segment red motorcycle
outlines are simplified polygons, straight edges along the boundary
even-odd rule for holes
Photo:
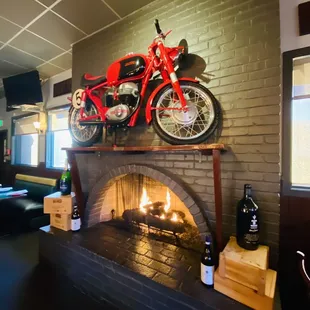
[[[69,127],[73,140],[81,146],[90,146],[100,138],[104,126],[107,128],[132,127],[136,125],[137,118],[150,80],[155,72],[159,71],[163,81],[150,95],[146,104],[146,120],[147,124],[151,123],[156,133],[165,141],[171,144],[198,144],[204,142],[214,131],[218,123],[220,108],[218,102],[210,91],[199,83],[199,81],[191,78],[178,78],[175,72],[175,68],[185,53],[183,46],[169,48],[164,45],[164,41],[171,30],[164,34],[160,28],[158,20],[155,20],[157,35],[148,49],[148,55],[138,54],[129,54],[113,63],[109,66],[106,76],[93,76],[87,73],[82,76],[81,86],[86,88],[76,90],[71,100],[72,104],[69,114]]]

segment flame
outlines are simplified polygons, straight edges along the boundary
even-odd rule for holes
[[[164,207],[164,211],[167,213],[169,211],[171,204],[171,197],[169,192],[167,188],[166,201],[166,203]]]
[[[139,204],[140,210],[140,211],[146,214],[147,212],[146,208],[145,207],[146,205],[151,204],[152,204],[152,200],[151,202],[150,199],[147,194],[147,192],[144,186],[143,188],[143,192],[141,197],[140,206]]]
[[[167,213],[168,215],[168,219],[169,219],[173,222],[184,222],[176,212],[173,212],[171,218],[168,213],[171,207],[171,196],[169,191],[167,188],[166,199],[166,203],[164,206],[164,214],[163,212],[160,216],[158,215],[153,215],[156,217],[161,219],[162,220],[166,220],[167,218]],[[153,210],[154,208],[151,204],[153,203],[152,202],[149,197],[145,188],[144,186],[141,198],[139,207],[141,212],[145,214],[147,214],[148,210],[147,210],[146,206],[149,205],[149,208]]]
[[[179,221],[178,216],[175,212],[172,214],[171,221],[176,222],[178,222]]]

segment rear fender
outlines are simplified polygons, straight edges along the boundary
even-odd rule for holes
[[[152,106],[154,99],[156,96],[166,85],[171,84],[171,82],[169,79],[158,86],[151,94],[147,102],[146,107],[146,121],[149,125],[152,119],[151,110],[152,112]],[[196,83],[199,83],[199,81],[195,79],[191,78],[187,78],[186,77],[182,78],[179,78],[178,81],[188,81]]]

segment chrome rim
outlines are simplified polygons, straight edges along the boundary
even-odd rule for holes
[[[81,118],[80,114],[80,110],[74,108],[70,119],[70,125],[72,134],[78,142],[86,142],[90,140],[94,135],[96,133],[97,125],[81,126],[79,122],[80,118]],[[97,109],[92,104],[89,110],[84,112],[84,117],[94,115],[98,114],[97,113]]]
[[[181,85],[185,99],[186,99],[188,108],[187,112],[175,110],[160,110],[163,108],[181,108],[181,104],[179,100],[175,100],[174,98],[178,98],[176,94],[172,88],[167,89],[161,96],[156,104],[156,108],[161,108],[156,111],[156,120],[162,130],[168,135],[174,138],[184,140],[188,140],[200,137],[202,135],[207,132],[213,122],[215,117],[215,113],[212,101],[208,94],[199,88],[194,86],[186,85]]]

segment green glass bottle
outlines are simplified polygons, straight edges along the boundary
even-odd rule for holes
[[[68,161],[66,158],[65,163],[65,165],[64,170],[61,176],[60,181],[60,191],[62,195],[70,195],[71,193],[71,173],[69,168],[68,167]]]

